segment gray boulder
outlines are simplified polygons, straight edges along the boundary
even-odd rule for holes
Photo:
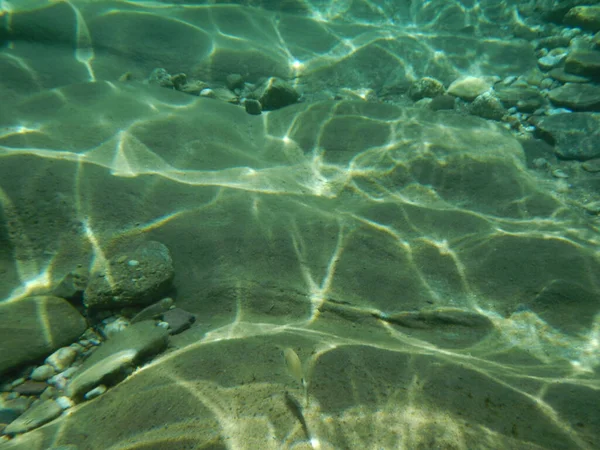
[[[70,303],[61,298],[53,296],[33,296],[6,303],[0,305],[0,374],[28,363],[44,358],[59,348],[70,344],[78,338],[87,328],[86,320]]]
[[[149,305],[161,299],[170,289],[174,275],[174,271],[170,254],[168,248],[159,242],[150,241],[141,245],[132,251],[119,253],[109,260],[104,270],[93,273],[84,294],[84,305],[90,309],[112,309],[135,305]]]

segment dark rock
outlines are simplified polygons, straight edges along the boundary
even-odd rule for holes
[[[30,395],[39,396],[49,385],[45,382],[28,380],[13,388],[12,391],[18,393],[22,395]]]
[[[121,253],[110,259],[107,266],[103,271],[92,274],[88,285],[84,293],[84,306],[93,309],[112,309],[135,305],[148,305],[157,301],[169,291],[174,275],[174,271],[169,250],[162,243],[152,241],[143,244],[132,251]]]
[[[577,51],[570,52],[566,59],[564,68],[565,72],[577,75],[584,76],[596,79],[600,79],[600,51],[588,50],[575,50]]]
[[[584,161],[595,158],[600,157],[600,114],[594,113],[565,113],[548,116],[532,118],[532,122],[536,127],[536,135],[554,146],[554,151],[557,156],[563,159],[576,160]]]
[[[256,93],[263,110],[275,110],[295,103],[299,100],[300,95],[293,87],[286,82],[280,79],[271,77],[264,84],[259,87]]]
[[[34,296],[0,304],[0,374],[25,364],[43,358],[59,348],[72,343],[84,332],[87,327],[86,319],[68,302],[64,299],[52,296]]]
[[[561,107],[565,107],[577,111],[595,111],[600,110],[600,86],[588,84],[574,83],[568,83],[560,87],[552,90],[547,94],[551,102],[555,105]]]
[[[244,106],[247,113],[253,115],[259,115],[262,113],[262,109],[261,105],[259,101],[254,99],[246,99],[244,102]]]
[[[19,417],[22,413],[23,412],[10,408],[0,408],[0,424],[7,424],[12,422]]]
[[[168,311],[163,314],[163,321],[167,322],[169,325],[170,334],[173,335],[178,334],[188,329],[195,321],[195,316],[192,314],[182,309],[178,308],[175,308]]]
[[[541,107],[545,104],[545,100],[538,89],[531,87],[509,86],[497,86],[494,90],[497,97],[506,108],[516,107],[520,112],[533,112]]]

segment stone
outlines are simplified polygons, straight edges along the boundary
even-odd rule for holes
[[[565,61],[564,70],[568,73],[581,76],[584,76],[596,79],[600,79],[600,51],[594,50],[577,50],[569,53]]]
[[[591,173],[595,173],[600,172],[600,158],[596,159],[594,159],[587,161],[582,164],[582,168],[586,171]]]
[[[173,306],[174,302],[172,298],[167,297],[145,308],[131,318],[131,323],[135,323],[156,318]]]
[[[534,117],[531,120],[535,127],[535,134],[550,144],[554,146],[554,152],[558,157],[563,159],[584,161],[600,157],[600,114],[596,113],[582,113],[566,113],[540,117]]]
[[[192,314],[182,309],[178,308],[175,308],[168,311],[163,314],[163,321],[168,323],[171,335],[178,334],[188,329],[195,321],[195,316]]]
[[[562,83],[586,83],[590,81],[589,78],[582,76],[569,73],[565,72],[564,67],[558,67],[549,71],[548,75],[554,79]]]
[[[45,363],[53,367],[56,371],[60,372],[64,370],[71,365],[77,356],[77,352],[74,348],[70,347],[64,347],[59,349],[48,357],[45,361]]]
[[[76,341],[87,328],[86,320],[71,304],[64,299],[52,296],[32,296],[0,304],[0,374],[45,357],[57,349]]]
[[[236,89],[242,89],[244,86],[244,80],[241,74],[231,74],[227,75],[226,80],[226,84],[227,88],[233,91]]]
[[[590,202],[584,205],[585,210],[590,214],[595,215],[599,215],[600,213],[600,201],[593,201],[595,202]]]
[[[55,374],[55,370],[52,366],[45,364],[34,369],[30,376],[31,379],[35,381],[45,381],[51,377]]]
[[[409,90],[409,95],[415,102],[423,98],[432,98],[436,97],[445,93],[445,89],[442,82],[436,79],[428,77],[423,77],[412,84]]]
[[[260,115],[262,112],[262,107],[259,101],[255,99],[246,99],[243,104],[247,113],[251,115]]]
[[[271,77],[256,90],[255,94],[261,105],[263,110],[275,110],[296,103],[300,97],[300,94],[287,82],[279,78]]]
[[[16,392],[22,395],[29,396],[37,396],[41,394],[48,386],[47,382],[40,381],[28,380],[23,383],[19,385],[12,389],[13,392]]]
[[[33,406],[12,422],[4,429],[3,434],[10,435],[19,434],[37,428],[61,415],[62,409],[56,401],[50,399],[48,400],[44,400],[34,404]]]
[[[84,305],[91,309],[113,309],[136,305],[149,305],[163,297],[171,288],[174,272],[170,253],[167,247],[158,242],[151,241],[141,245],[130,252],[119,253],[109,260],[106,268],[91,275],[90,281],[84,293]],[[139,264],[130,264],[131,260]]]
[[[507,113],[507,112],[500,100],[490,92],[486,92],[475,98],[475,99],[469,106],[469,110],[471,114],[491,120],[501,120]]]
[[[444,94],[445,95],[440,95],[432,99],[428,106],[431,109],[435,111],[446,110],[452,110],[455,106],[456,98],[450,95]]]
[[[469,76],[467,77],[461,78],[453,82],[448,88],[447,93],[449,94],[467,101],[471,101],[483,93],[491,89],[492,85],[486,79]]]
[[[496,96],[506,108],[516,107],[520,112],[533,112],[543,106],[546,102],[542,95],[538,89],[530,86],[510,85],[512,86],[497,86],[494,90]]]
[[[568,83],[560,87],[552,90],[548,93],[548,97],[553,104],[560,107],[564,107],[576,111],[596,111],[600,110],[600,86],[596,86],[591,84]]]
[[[564,23],[587,31],[596,32],[600,31],[600,6],[577,6],[570,9],[564,17]]]
[[[153,70],[148,79],[149,84],[157,85],[162,87],[173,88],[174,86],[173,82],[172,82],[170,74],[163,68],[157,68]]]
[[[66,390],[66,396],[79,401],[84,394],[101,384],[111,385],[126,375],[128,371],[144,360],[164,350],[168,342],[168,331],[155,325],[153,321],[144,321],[132,325],[128,328],[101,344],[82,365],[73,377]]]

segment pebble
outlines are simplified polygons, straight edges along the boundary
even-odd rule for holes
[[[77,355],[77,351],[70,347],[64,347],[59,349],[52,354],[47,358],[46,357],[45,363],[51,366],[59,372],[64,370],[72,364],[75,359]]]
[[[31,380],[38,381],[45,381],[51,377],[55,374],[55,370],[51,365],[45,364],[34,369],[30,376]]]
[[[107,387],[104,385],[100,385],[87,392],[84,396],[85,400],[90,400],[97,397],[101,395],[107,391]]]
[[[560,169],[555,169],[551,171],[553,177],[563,179],[569,178],[569,176],[567,173]]]

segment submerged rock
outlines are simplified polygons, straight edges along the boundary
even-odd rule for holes
[[[62,298],[51,296],[34,296],[0,304],[0,374],[9,370],[14,369],[26,363],[41,359],[59,348],[69,344],[76,340],[87,328],[86,320],[71,304]]]
[[[156,301],[166,294],[170,288],[174,275],[174,271],[170,254],[168,248],[159,242],[152,241],[143,244],[132,251],[121,253],[110,259],[106,268],[102,271],[92,274],[90,281],[84,293],[84,305],[91,309],[112,309],[135,305],[147,305]]]

